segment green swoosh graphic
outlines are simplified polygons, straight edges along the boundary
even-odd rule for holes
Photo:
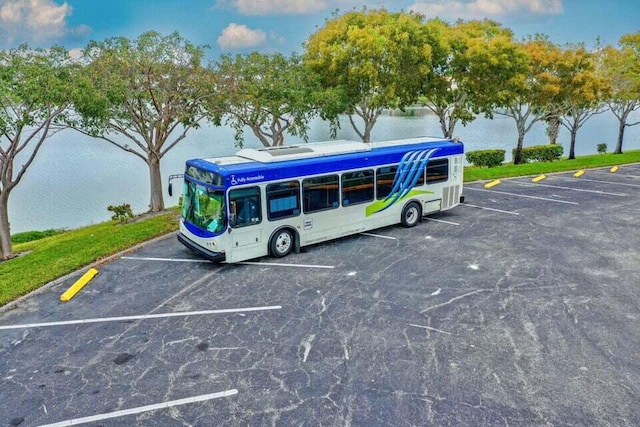
[[[421,190],[416,190],[414,189],[404,196],[394,201],[391,199],[386,200],[381,200],[377,201],[370,205],[366,206],[366,217],[370,216],[382,210],[391,205],[405,200],[418,195],[427,194],[435,194],[431,191]]]

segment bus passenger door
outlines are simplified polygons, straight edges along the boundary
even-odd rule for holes
[[[262,213],[260,192],[259,187],[246,188],[233,190],[229,191],[230,221],[231,231],[230,229],[231,246],[227,252],[226,257],[226,262],[236,262],[266,255],[266,246],[263,242],[262,229],[261,225],[262,219]]]

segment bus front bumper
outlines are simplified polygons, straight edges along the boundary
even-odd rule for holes
[[[225,261],[226,257],[225,253],[210,251],[202,247],[197,245],[187,238],[180,233],[178,233],[177,236],[178,240],[186,247],[207,259],[214,262],[220,262]]]

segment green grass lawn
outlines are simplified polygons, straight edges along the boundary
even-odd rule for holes
[[[0,263],[0,305],[3,305],[49,282],[137,244],[176,230],[178,226],[177,211],[172,208],[163,214],[138,221],[126,223],[111,221],[78,229],[55,233],[47,237],[22,243],[14,244],[14,253],[21,253],[20,256]]]
[[[161,215],[125,224],[113,221],[73,230],[52,230],[24,233],[14,236],[14,251],[23,255],[0,263],[0,306],[5,304],[40,287],[49,282],[132,246],[176,230],[178,226],[178,210],[172,208]],[[533,163],[521,165],[507,164],[492,168],[465,167],[465,182],[567,171],[627,164],[640,162],[640,150],[617,155],[612,154],[585,156],[572,160],[561,160],[549,163]]]
[[[520,164],[522,165],[504,164],[494,168],[466,167],[464,173],[464,181],[469,182],[483,180],[490,180],[502,178],[542,174],[585,169],[627,164],[640,162],[640,149],[621,154],[600,154],[578,157],[572,160],[563,159],[553,162]]]

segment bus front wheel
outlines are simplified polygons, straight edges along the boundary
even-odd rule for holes
[[[270,243],[270,249],[273,256],[280,258],[285,256],[289,254],[293,247],[293,237],[292,232],[286,229],[283,229],[276,232],[272,237]]]
[[[408,228],[413,227],[418,224],[421,218],[422,214],[421,206],[416,202],[414,201],[407,204],[403,209],[402,214],[401,221],[403,226]]]

